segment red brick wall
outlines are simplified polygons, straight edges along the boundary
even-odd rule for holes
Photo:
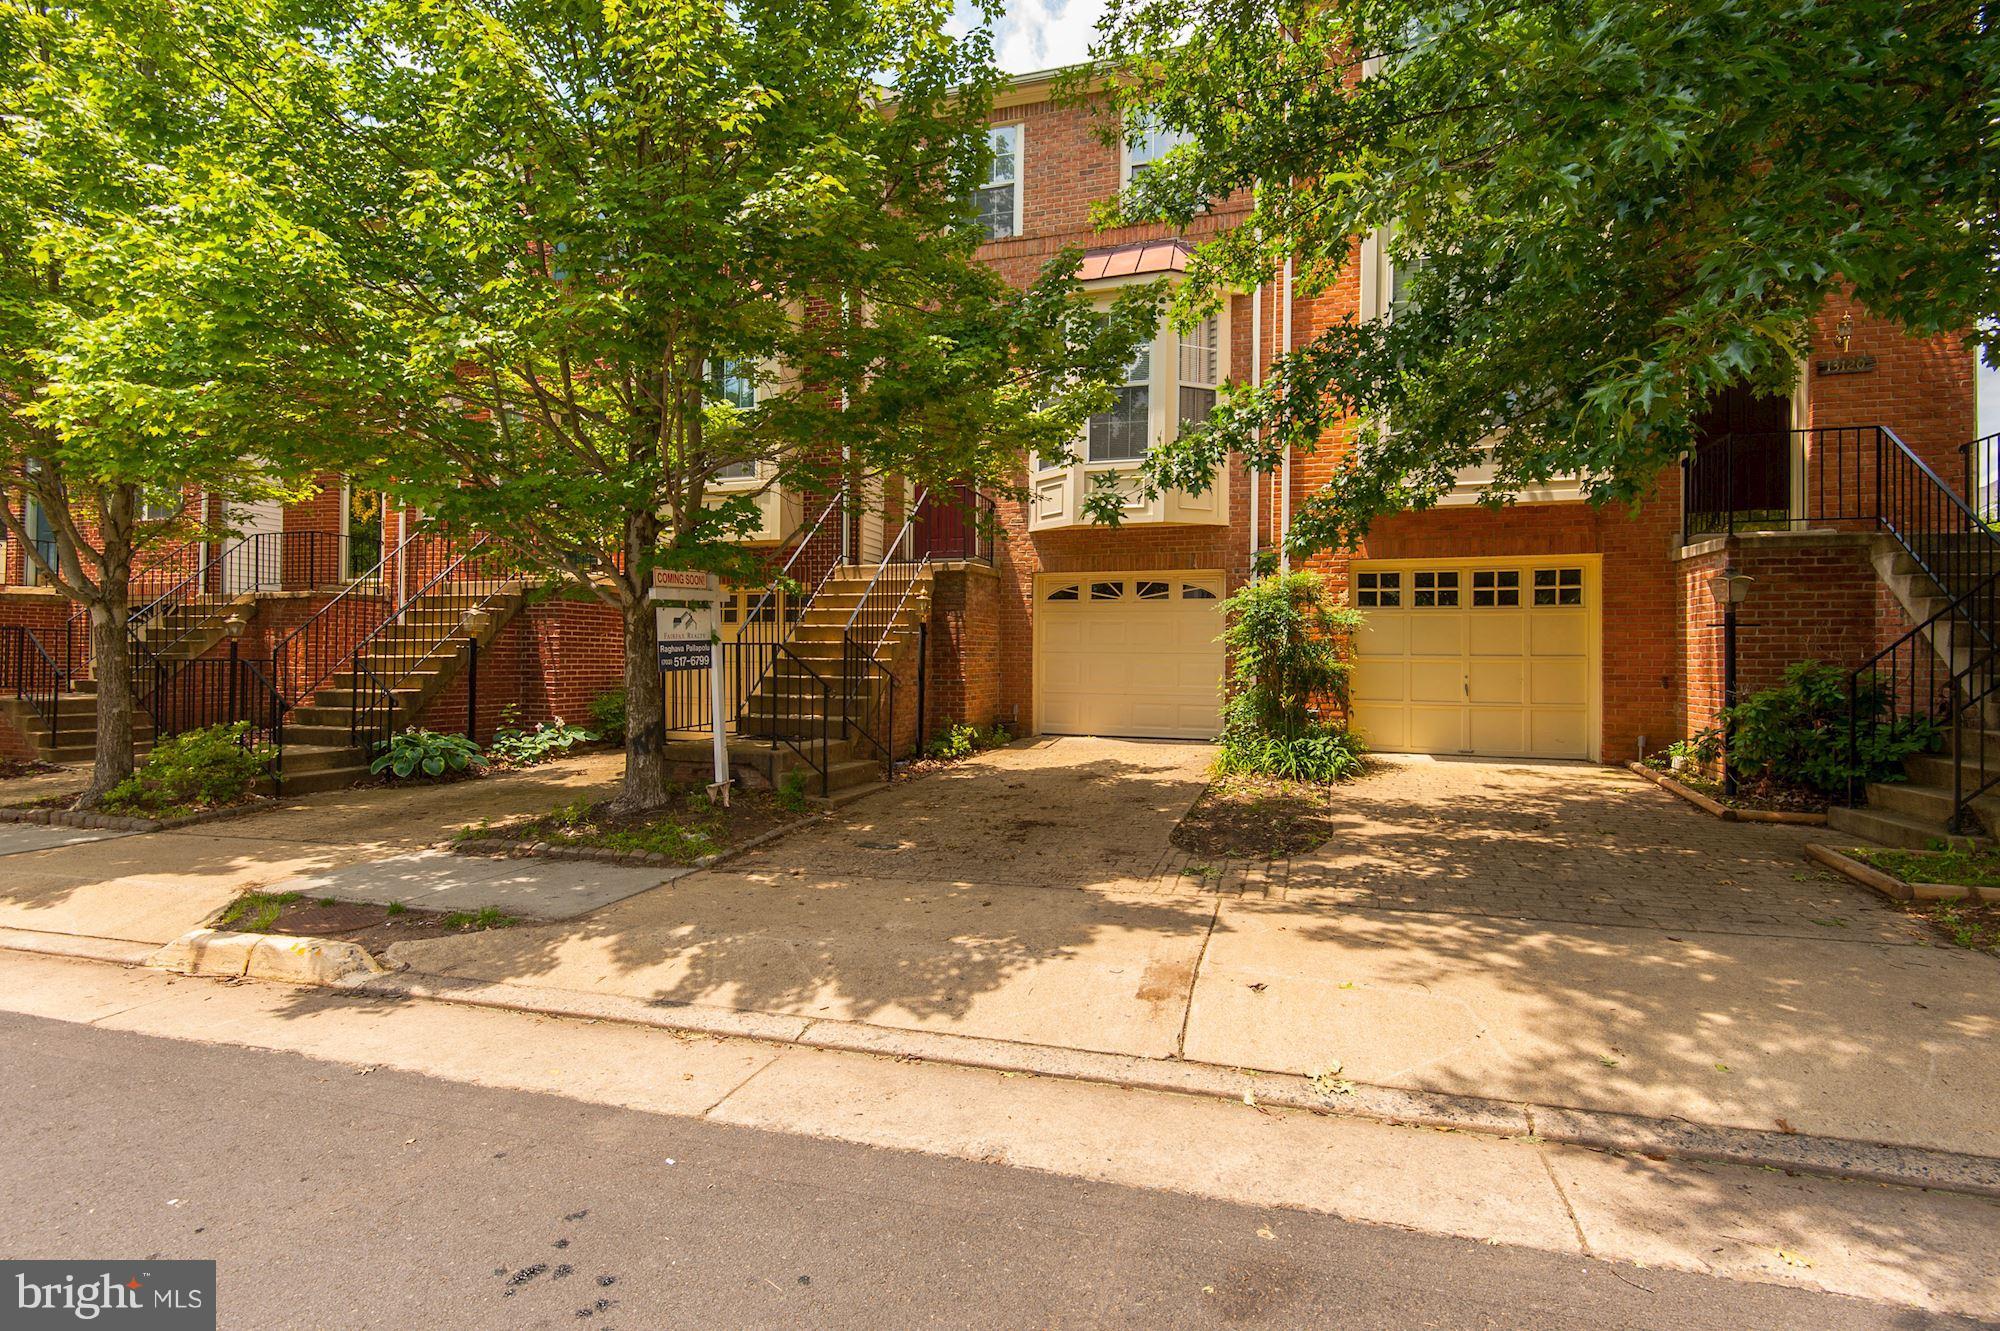
[[[489,740],[508,706],[516,707],[523,725],[559,718],[576,725],[588,725],[588,704],[600,694],[622,687],[623,643],[618,613],[600,601],[577,594],[529,604],[516,614],[479,658],[478,739]],[[467,681],[462,662],[459,671],[423,713],[422,724],[441,731],[464,732],[467,713]]]
[[[1737,537],[1728,549],[1716,548],[1681,560],[1678,565],[1685,636],[1686,704],[1678,733],[1661,736],[1661,744],[1714,724],[1724,699],[1722,606],[1715,598],[1712,579],[1727,564],[1751,578],[1749,597],[1738,610],[1737,691],[1738,700],[1781,683],[1785,670],[1796,661],[1817,661],[1852,670],[1909,630],[1910,622],[1872,567],[1870,537],[1806,533],[1793,535]]]
[[[947,570],[934,573],[928,634],[927,707],[926,729],[931,735],[955,720],[987,727],[1000,718],[1002,641],[999,615],[1001,583],[998,577],[976,568],[968,570]]]

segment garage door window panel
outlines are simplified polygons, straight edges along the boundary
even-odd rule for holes
[[[1475,608],[1493,608],[1516,607],[1520,605],[1521,579],[1520,570],[1479,570],[1472,574],[1472,603]]]
[[[1416,571],[1413,577],[1412,604],[1417,607],[1453,608],[1459,604],[1459,574],[1455,571],[1424,571]]]
[[[1356,594],[1359,605],[1370,608],[1392,608],[1401,605],[1401,572],[1362,572],[1357,576]]]

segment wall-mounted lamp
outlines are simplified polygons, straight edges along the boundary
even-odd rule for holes
[[[1840,349],[1843,353],[1848,352],[1854,329],[1854,321],[1851,313],[1843,313],[1837,325],[1835,332],[1835,339],[1838,343]]]

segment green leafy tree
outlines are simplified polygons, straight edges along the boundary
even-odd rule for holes
[[[1362,622],[1362,612],[1330,601],[1323,578],[1313,571],[1269,575],[1242,587],[1222,604],[1226,620],[1222,638],[1231,662],[1225,730],[1293,738],[1316,728],[1321,703],[1344,715],[1348,705],[1348,684],[1352,669],[1353,637]]]
[[[1380,514],[1432,504],[1466,466],[1493,461],[1492,499],[1573,473],[1593,501],[1636,500],[1693,442],[1693,419],[1715,392],[1733,385],[1788,389],[1820,309],[1843,292],[1916,335],[1964,335],[2000,315],[2000,212],[1992,206],[1999,170],[2000,38],[1982,6],[1894,0],[1342,0],[1338,3],[1112,0],[1100,34],[1113,105],[1140,108],[1195,140],[1145,174],[1122,202],[1123,215],[1185,224],[1213,197],[1255,190],[1256,209],[1244,225],[1203,247],[1176,301],[1182,317],[1274,274],[1295,254],[1299,293],[1311,296],[1353,279],[1360,237],[1381,236],[1397,277],[1392,317],[1340,322],[1282,360],[1260,392],[1231,395],[1207,431],[1189,431],[1150,461],[1155,483],[1187,484],[1210,476],[1231,447],[1268,466],[1288,447],[1311,451],[1350,416],[1361,422],[1330,484],[1303,503],[1292,538],[1297,551],[1345,546]]]
[[[623,622],[626,771],[621,807],[649,808],[666,798],[665,729],[649,581],[658,566],[749,573],[740,542],[758,523],[755,494],[773,487],[823,493],[893,475],[914,485],[1008,482],[1026,449],[1058,447],[1074,435],[1157,312],[1142,292],[1097,319],[1076,286],[1073,254],[1019,292],[972,259],[980,238],[968,201],[988,162],[984,112],[997,81],[986,36],[950,37],[945,0],[646,0],[612,5],[595,0],[373,0],[365,5],[268,11],[215,57],[269,122],[272,159],[293,165],[297,200],[338,253],[346,292],[324,311],[330,341],[386,336],[400,349],[393,366],[373,360],[355,395],[394,427],[383,477],[430,512],[489,533],[527,573],[576,581],[618,609]],[[748,470],[758,484],[718,495],[717,478]]]
[[[129,586],[134,571],[187,541],[219,534],[232,502],[291,494],[339,437],[318,393],[326,359],[347,354],[298,337],[294,311],[319,273],[312,242],[241,169],[243,147],[213,81],[182,56],[191,17],[143,3],[51,5],[0,0],[0,527],[42,579],[87,611],[98,697],[95,769],[83,802],[94,805],[133,771],[134,690],[128,638]]]

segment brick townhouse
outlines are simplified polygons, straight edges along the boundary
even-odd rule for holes
[[[1479,504],[1476,473],[1434,509],[1382,520],[1359,548],[1312,558],[1337,594],[1365,611],[1351,721],[1382,751],[1623,762],[1709,724],[1722,700],[1720,588],[1725,569],[1751,590],[1739,616],[1738,689],[1772,684],[1791,661],[1817,658],[1849,669],[1924,632],[1954,574],[1918,530],[1950,525],[1954,552],[1968,540],[1966,449],[1975,432],[1973,355],[1951,339],[1919,340],[1836,301],[1789,399],[1731,396],[1707,413],[1701,447],[1636,507],[1592,508],[1560,481],[1498,510]],[[1233,462],[1207,493],[1133,500],[1117,530],[1091,524],[1081,507],[1088,488],[1131,472],[1148,448],[1208,409],[1225,383],[1254,381],[1275,358],[1341,319],[1385,317],[1392,276],[1376,239],[1365,236],[1340,284],[1310,299],[1275,281],[1235,296],[1198,329],[1161,330],[1135,362],[1116,406],[1091,422],[1072,466],[1023,459],[1019,497],[998,496],[990,542],[934,501],[905,528],[895,498],[849,528],[812,580],[825,604],[778,608],[761,588],[737,589],[725,609],[724,637],[752,634],[755,619],[798,644],[866,602],[882,554],[921,561],[920,583],[906,579],[895,614],[922,622],[885,627],[901,692],[889,748],[906,748],[922,721],[1002,722],[1015,732],[1205,739],[1216,731],[1223,666],[1220,607],[1336,463],[1343,437],[1261,475]],[[1148,226],[1095,231],[1089,212],[1172,144],[1158,134],[1107,145],[1096,108],[1052,102],[1053,74],[1016,78],[992,111],[995,169],[975,203],[989,237],[981,257],[1021,284],[1063,249],[1083,249],[1083,282],[1107,298],[1126,283],[1176,280],[1200,240],[1244,216],[1243,200],[1222,200],[1183,235]],[[486,614],[475,730],[511,703],[531,719],[575,710],[618,679],[618,631],[603,607],[573,596]],[[313,504],[256,516],[260,530],[326,532],[350,580],[407,535],[408,515],[332,486]],[[761,541],[781,561],[824,539],[823,497],[770,494]],[[466,726],[464,671],[425,679],[424,718]],[[314,615],[338,590],[315,577],[309,587],[272,589]],[[731,699],[747,736],[757,681],[736,679]],[[8,581],[25,582],[17,552],[9,552]],[[26,622],[12,603],[0,623]]]

